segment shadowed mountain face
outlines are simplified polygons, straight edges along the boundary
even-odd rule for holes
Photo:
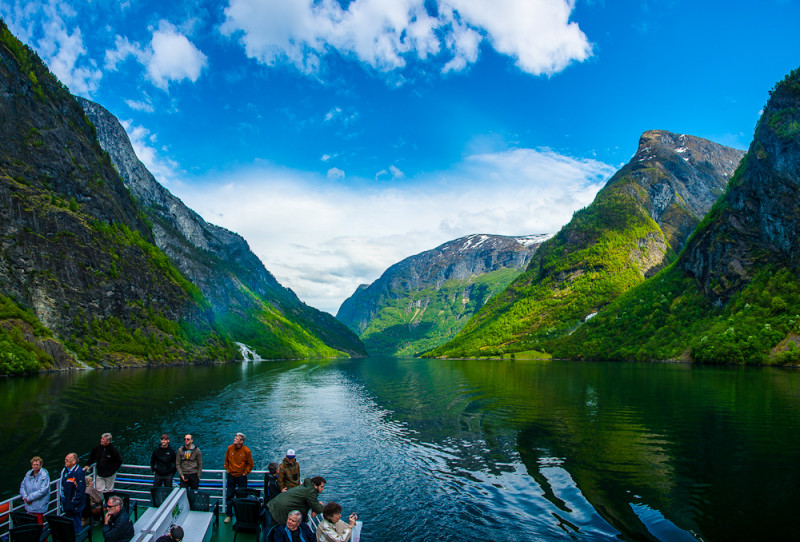
[[[600,359],[679,359],[705,363],[800,364],[800,277],[798,272],[800,259],[800,70],[796,70],[776,86],[757,126],[752,143],[723,196],[716,203],[689,240],[675,265],[624,296],[595,319],[555,346],[558,356]]]
[[[760,120],[742,168],[725,197],[709,218],[708,224],[697,232],[679,264],[680,268],[694,275],[702,286],[704,292],[712,301],[726,302],[733,293],[745,286],[765,263],[773,263],[796,269],[800,260],[800,207],[797,202],[800,188],[800,72],[796,70],[777,86]]]
[[[233,345],[215,332],[201,295],[153,244],[153,236],[140,208],[128,192],[110,160],[96,140],[95,129],[75,99],[47,69],[31,49],[21,44],[0,21],[0,256],[0,340],[4,345],[0,363],[0,373],[26,372],[44,367],[71,366],[75,358],[60,345],[62,340],[84,361],[95,363],[147,363],[152,361],[229,359],[234,353]]]
[[[638,149],[632,160],[615,174],[588,207],[575,213],[572,220],[553,238],[543,244],[532,259],[525,273],[518,278],[501,294],[491,299],[464,328],[454,340],[430,353],[436,356],[465,356],[511,352],[542,348],[542,342],[568,333],[621,294],[669,264],[727,184],[744,152],[695,137],[656,130],[641,135]]]
[[[370,285],[362,285],[351,297],[344,301],[337,314],[337,318],[359,334],[370,352],[397,355],[412,355],[437,346],[452,338],[478,309],[491,297],[504,289],[511,280],[520,274],[536,250],[549,235],[514,237],[475,234],[448,242],[434,249],[407,258],[392,266],[378,279]]]
[[[114,158],[100,146],[96,128],[78,102],[48,70],[33,51],[19,42],[0,20],[0,374],[15,374],[84,363],[90,365],[140,365],[234,360],[242,356],[234,341],[247,343],[264,357],[302,357],[365,353],[357,337],[334,318],[302,304],[292,292],[280,286],[238,235],[208,224],[160,187],[133,155],[130,144],[116,120],[98,106],[89,107]]]
[[[302,303],[292,291],[281,286],[250,249],[246,241],[238,235],[223,228],[208,223],[162,186],[137,158],[127,135],[118,120],[101,106],[84,99],[78,99],[96,129],[101,146],[110,156],[126,185],[143,206],[146,214],[153,224],[153,234],[156,245],[168,255],[173,263],[199,288],[211,305],[217,319],[225,325],[234,339],[254,347],[264,357],[293,357],[313,355],[333,355],[338,351],[354,355],[365,355],[364,347],[355,335],[332,316]]]

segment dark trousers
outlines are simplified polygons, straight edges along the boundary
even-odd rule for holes
[[[74,530],[76,533],[80,532],[83,527],[82,522],[82,515],[83,507],[77,510],[73,509],[73,511],[64,513],[65,516],[72,520],[74,526]]]
[[[166,487],[173,487],[173,475],[162,475],[155,473],[154,478],[153,487],[157,487],[161,486]]]
[[[198,474],[194,473],[195,474],[184,474],[186,481],[181,480],[180,485],[181,488],[188,488],[196,490],[199,489],[199,478]]]
[[[247,476],[234,476],[226,472],[226,484],[227,488],[226,493],[226,501],[227,515],[232,517],[233,513],[232,501],[234,497],[236,488],[247,488]]]

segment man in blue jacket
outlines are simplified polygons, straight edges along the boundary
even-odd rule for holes
[[[78,464],[78,456],[74,453],[69,453],[65,458],[65,466],[61,474],[61,490],[60,495],[62,508],[65,515],[72,519],[76,533],[80,531],[82,527],[81,518],[81,513],[85,505],[86,489],[85,474]]]

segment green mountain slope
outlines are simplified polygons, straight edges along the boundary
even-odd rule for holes
[[[438,346],[452,338],[490,297],[502,291],[523,269],[546,235],[519,237],[475,234],[451,241],[436,248],[407,258],[390,267],[382,276],[369,286],[362,286],[342,304],[336,316],[358,334],[371,354],[410,356]]]
[[[298,301],[292,306],[290,291],[280,300],[265,300],[256,281],[243,280],[246,259],[227,261],[218,255],[205,254],[207,264],[238,269],[243,274],[231,280],[249,301],[246,311],[216,314],[216,297],[198,287],[179,263],[157,245],[164,228],[155,224],[164,217],[148,214],[124,184],[111,159],[98,142],[96,129],[74,97],[56,80],[31,49],[20,43],[0,20],[0,375],[78,366],[135,365],[221,361],[242,359],[234,341],[253,338],[253,345],[282,357],[342,355],[342,351],[327,344],[350,345],[364,352],[357,338],[337,322],[326,328],[326,320]]]
[[[355,334],[329,314],[308,306],[299,300],[294,293],[280,284],[251,250],[247,242],[235,233],[208,223],[160,184],[139,160],[124,129],[114,116],[99,104],[80,98],[79,102],[96,128],[101,147],[108,152],[115,167],[151,222],[155,243],[187,278],[198,287],[210,304],[216,321],[231,339],[247,345],[264,358],[327,357],[353,355],[360,356],[367,355],[364,346]]]
[[[676,257],[689,235],[724,189],[743,153],[699,138],[662,131],[650,131],[642,135],[637,152],[631,161],[612,177],[590,206],[575,213],[571,221],[552,239],[543,244],[531,260],[527,270],[502,293],[492,298],[452,341],[426,354],[432,357],[456,357],[486,355],[543,349],[548,341],[569,333],[616,298],[660,270]]]
[[[799,363],[800,356],[800,206],[800,69],[794,71],[776,86],[760,120],[748,152],[727,190],[692,236],[678,261],[665,271],[624,296],[577,332],[553,345],[558,355],[595,359],[681,359],[699,362],[730,363]]]

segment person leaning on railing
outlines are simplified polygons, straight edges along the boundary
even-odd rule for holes
[[[43,525],[43,516],[47,511],[49,502],[50,486],[50,480],[48,471],[42,467],[43,463],[42,458],[38,456],[34,456],[30,462],[32,468],[25,475],[21,483],[19,493],[24,502],[25,511],[37,517],[38,524]]]

